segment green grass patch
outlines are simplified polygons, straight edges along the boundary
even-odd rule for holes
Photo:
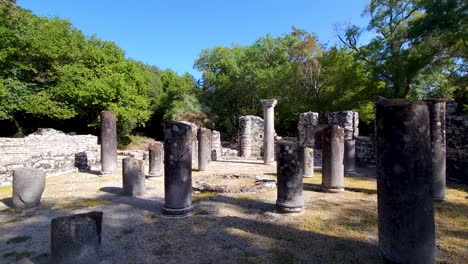
[[[127,150],[145,150],[147,149],[149,144],[153,142],[155,142],[155,140],[151,138],[137,135],[126,135],[124,136],[119,136],[118,139],[118,149]]]
[[[31,236],[18,236],[16,237],[11,238],[5,243],[8,244],[16,244],[21,243],[27,241],[31,239]]]
[[[192,202],[195,203],[201,203],[199,202],[210,200],[210,198],[211,198],[217,195],[217,193],[215,192],[202,192],[200,193],[194,193],[192,198]]]
[[[273,263],[278,264],[292,264],[299,263],[299,259],[292,253],[288,251],[279,250],[275,250],[272,252],[273,262]]]
[[[79,209],[93,207],[109,204],[110,202],[109,200],[101,198],[89,198],[85,199],[81,199],[66,203],[59,205],[60,208],[65,209]]]

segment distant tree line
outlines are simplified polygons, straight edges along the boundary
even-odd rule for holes
[[[461,0],[372,0],[365,12],[371,18],[368,27],[363,29],[350,25],[338,33],[341,45],[326,46],[312,33],[293,27],[291,32],[278,37],[267,35],[246,46],[215,47],[203,50],[193,66],[202,72],[202,79],[197,81],[189,74],[180,75],[170,70],[164,70],[127,58],[123,50],[113,42],[101,40],[95,36],[86,36],[66,19],[39,17],[19,7],[12,0],[0,0],[0,136],[24,135],[40,127],[53,127],[66,131],[97,133],[100,111],[107,109],[115,112],[118,119],[118,130],[121,136],[133,133],[142,133],[149,136],[161,138],[163,119],[187,120],[222,131],[226,139],[235,136],[239,116],[250,114],[262,116],[260,99],[275,98],[280,102],[276,105],[277,130],[280,135],[295,135],[298,114],[307,111],[320,112],[323,119],[329,111],[351,110],[359,111],[362,124],[372,124],[374,102],[377,96],[417,99],[429,97],[444,97],[458,100],[462,109],[468,112],[466,78],[467,3]],[[373,36],[367,44],[361,44],[358,37],[367,30]]]

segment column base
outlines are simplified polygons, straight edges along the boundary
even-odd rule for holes
[[[347,175],[345,174],[350,175],[356,175],[356,171],[354,170],[350,171],[346,171],[345,169],[344,174]]]
[[[323,192],[333,193],[337,193],[344,192],[344,187],[326,187],[322,185],[321,188]]]
[[[433,201],[436,202],[443,202],[445,199],[445,197],[433,197]]]
[[[303,178],[311,178],[315,177],[313,173],[312,175],[303,175]]]
[[[116,174],[117,172],[117,170],[113,170],[115,171],[101,171],[100,170],[99,175],[105,176],[103,175],[109,175]]]
[[[190,205],[189,207],[178,209],[168,208],[164,206],[163,205],[162,211],[162,215],[167,217],[176,218],[182,218],[191,216],[193,209],[193,205]]]
[[[154,180],[163,178],[163,175],[161,174],[148,174],[144,177],[148,180]]]
[[[282,205],[277,203],[276,206],[276,211],[279,213],[285,214],[292,213],[299,213],[304,211],[305,210],[304,206],[296,207],[290,207]]]

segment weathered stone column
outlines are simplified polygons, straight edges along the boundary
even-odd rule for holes
[[[199,171],[205,171],[210,170],[211,153],[212,143],[212,137],[211,130],[206,128],[199,128],[197,133],[198,145],[198,167]]]
[[[322,138],[322,190],[329,192],[344,192],[344,170],[343,166],[344,140],[344,130],[340,126],[334,125],[329,125],[323,129]]]
[[[384,258],[395,263],[435,263],[435,236],[433,194],[433,178],[431,174],[431,156],[429,111],[425,102],[413,102],[406,100],[380,98],[376,104],[376,135],[377,169],[378,224],[379,234],[379,249]]]
[[[13,170],[13,184],[12,188],[13,192],[12,199],[13,207],[16,208],[23,209],[35,207],[40,205],[41,196],[45,188],[46,179],[45,178],[45,171],[40,169],[28,168],[18,168]]]
[[[252,140],[251,135],[251,128],[252,124],[251,120],[249,116],[241,116],[239,119],[239,128],[240,134],[239,132],[240,142],[240,156],[244,158],[250,158],[251,154],[252,143],[251,140]]]
[[[117,136],[116,119],[115,114],[111,111],[106,110],[101,112],[101,175],[116,173],[117,169]]]
[[[138,160],[132,157],[127,157],[122,160],[123,166],[122,164],[123,176],[123,186],[124,194],[128,196],[133,196],[133,197],[141,195],[145,192],[145,178],[144,165],[142,160]]]
[[[164,146],[162,142],[153,142],[155,143],[150,143],[148,147],[149,151],[149,171],[147,177],[149,179],[163,176],[162,170],[163,168],[163,156],[164,152],[163,150]]]
[[[192,130],[191,126],[181,122],[167,121],[165,124],[164,133],[165,137],[164,142],[164,155],[165,173],[164,177],[165,193],[165,203],[162,210],[163,214],[170,216],[180,216],[187,215],[192,209]]]
[[[298,137],[299,145],[303,147],[304,156],[303,159],[303,169],[304,177],[314,177],[314,147],[315,139],[314,141],[315,131],[315,127],[318,123],[318,113],[312,112],[307,112],[305,113],[301,113],[299,117],[298,128]]]
[[[442,201],[445,199],[446,179],[446,138],[445,131],[446,123],[445,119],[446,111],[446,99],[431,99],[425,101],[428,106],[430,118],[431,146],[432,162],[432,173],[434,180],[433,192],[434,192],[434,201]]]
[[[274,162],[275,154],[274,146],[275,148],[274,139],[275,130],[274,127],[274,108],[277,103],[276,99],[269,99],[267,100],[261,100],[263,106],[264,116],[264,158],[264,163],[267,164]]]
[[[284,213],[299,212],[304,210],[303,183],[303,148],[299,146],[294,142],[286,141],[278,141],[276,144],[278,149],[277,172],[277,182],[278,180],[277,193],[276,208],[278,212]]]
[[[216,161],[220,159],[222,155],[222,149],[221,140],[221,136],[219,131],[213,130],[212,133],[212,140],[211,159],[212,161]]]
[[[351,111],[343,111],[330,113],[329,112],[328,119],[329,124],[333,124],[341,126],[344,130],[344,172],[351,174],[355,173],[355,139],[358,137],[359,133],[358,127],[359,121],[358,113]]]
[[[89,212],[91,213],[78,214],[70,216],[53,218],[51,222],[51,242],[50,263],[59,264],[100,263],[100,257],[99,255],[100,251],[102,223],[102,212]]]

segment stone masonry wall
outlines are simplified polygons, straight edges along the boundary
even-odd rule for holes
[[[357,164],[361,165],[370,166],[368,165],[375,166],[376,162],[375,157],[375,138],[371,136],[371,137],[360,136],[356,138],[355,160]]]
[[[462,182],[468,183],[468,115],[457,115],[456,110],[457,106],[455,102],[448,102],[446,109],[446,130],[447,162],[447,177],[449,178],[456,179]]]
[[[9,184],[12,180],[12,169],[20,167],[27,167],[40,168],[46,171],[47,176],[57,175],[74,172],[78,169],[89,170],[91,167],[100,163],[100,149],[97,136],[87,135],[71,135],[52,129],[40,129],[24,138],[0,138],[0,168],[0,185]]]
[[[263,119],[257,116],[248,115],[240,117],[239,122],[238,149],[243,156],[243,149],[247,147],[250,149],[250,157],[257,158],[262,157],[263,153],[263,135],[264,123]]]

